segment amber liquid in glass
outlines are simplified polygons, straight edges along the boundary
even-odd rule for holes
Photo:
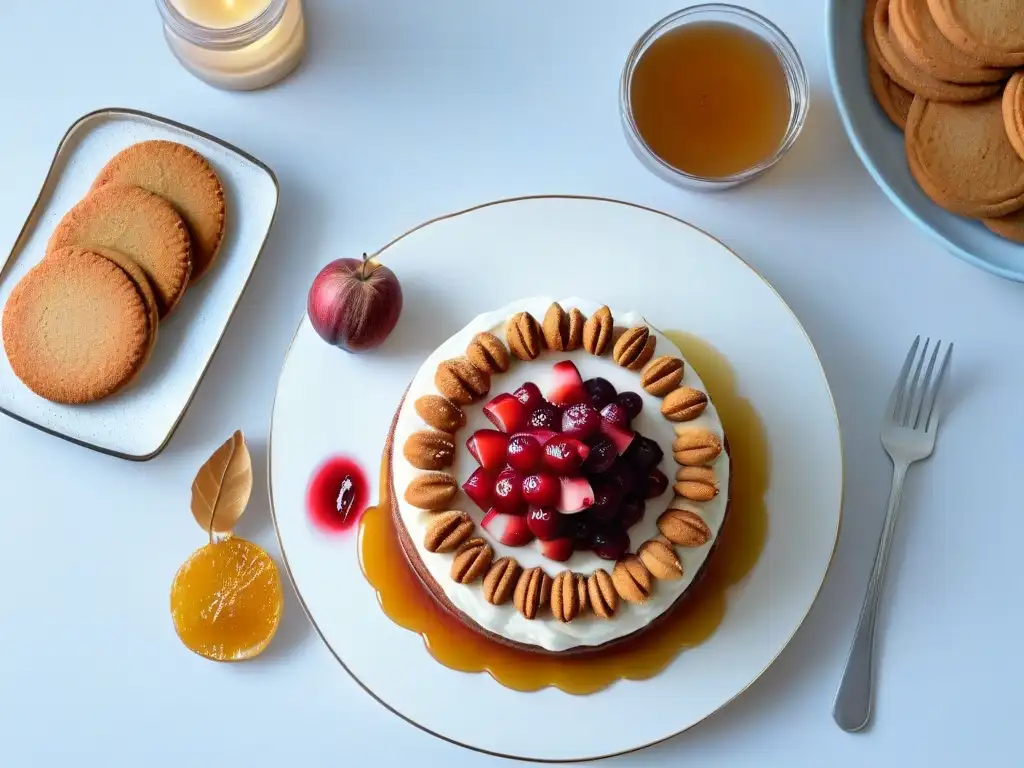
[[[790,91],[783,64],[771,44],[749,30],[725,22],[703,22],[682,25],[658,37],[639,58],[629,81],[629,103],[636,130],[652,153],[672,167],[687,174],[707,178],[722,178],[746,171],[769,159],[779,149],[788,128],[792,108]]]
[[[437,605],[405,561],[396,536],[387,495],[386,460],[382,467],[380,506],[369,508],[360,520],[359,551],[363,573],[377,592],[382,609],[396,624],[421,634],[431,655],[447,667],[464,672],[486,672],[505,687],[528,692],[552,685],[571,694],[585,694],[600,690],[618,679],[638,680],[652,677],[666,667],[681,650],[701,644],[712,635],[726,614],[728,589],[742,580],[756,564],[766,538],[768,522],[765,498],[768,485],[768,451],[764,429],[754,408],[738,394],[729,365],[713,347],[688,334],[669,331],[665,334],[677,344],[704,382],[720,414],[729,443],[732,471],[729,514],[703,576],[688,592],[684,603],[665,621],[640,636],[603,651],[567,658],[528,653],[503,646],[471,631]]]

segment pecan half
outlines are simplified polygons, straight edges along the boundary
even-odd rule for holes
[[[416,411],[425,422],[430,426],[441,431],[454,434],[466,424],[466,417],[463,411],[455,404],[440,395],[427,394],[422,396],[416,400],[414,406]]]
[[[673,457],[678,464],[690,466],[698,466],[708,464],[716,459],[722,453],[722,442],[716,434],[706,429],[694,427],[678,428],[676,432],[676,438],[673,444]]]
[[[464,542],[455,553],[450,572],[452,579],[463,584],[468,584],[475,581],[486,573],[491,564],[493,556],[493,549],[483,538],[473,538]]]
[[[474,524],[467,513],[455,510],[440,512],[431,516],[424,539],[424,547],[430,552],[441,553],[453,551],[463,543],[471,534],[474,528]]]
[[[708,397],[706,393],[690,387],[679,387],[666,395],[661,405],[661,413],[667,419],[675,422],[688,421],[696,418],[703,413],[708,403]]]
[[[460,405],[466,405],[481,399],[490,391],[490,377],[488,373],[479,369],[472,364],[468,358],[462,357],[444,361],[438,365],[435,375],[435,383],[440,393],[453,402]]]
[[[702,466],[697,467],[683,466],[677,470],[675,483],[673,489],[679,495],[692,501],[702,502],[711,501],[718,493],[718,485],[713,471],[710,467]]]
[[[588,588],[587,579],[580,574],[576,574],[576,581],[577,597],[579,605],[579,614],[581,615],[585,613],[588,607],[589,602],[588,597]]]
[[[710,540],[712,533],[710,529],[704,521],[694,510],[681,506],[672,506],[659,517],[657,523],[660,532],[672,543],[684,547],[698,547],[704,545]],[[673,504],[678,504],[678,499]]]
[[[652,586],[651,574],[637,556],[629,553],[616,563],[611,578],[616,591],[622,599],[635,604],[645,603],[651,594]]]
[[[643,388],[651,395],[663,397],[678,387],[684,377],[684,362],[679,358],[667,355],[658,357],[650,361],[642,372],[640,381]]]
[[[568,323],[569,327],[568,334],[568,342],[566,348],[569,351],[578,349],[582,346],[583,340],[583,331],[585,323],[585,318],[580,310],[574,307],[570,310]]]
[[[646,541],[638,550],[637,555],[642,563],[655,578],[661,580],[677,580],[683,575],[683,569],[679,559],[671,545],[660,537]]]
[[[567,623],[581,613],[580,594],[578,585],[583,579],[571,571],[566,570],[557,574],[553,582],[551,594],[551,607],[553,616],[560,622]]]
[[[569,316],[558,303],[553,303],[547,311],[542,322],[542,329],[545,342],[548,348],[555,351],[566,351],[569,340]]]
[[[405,490],[404,498],[411,505],[424,510],[439,511],[447,509],[459,490],[456,479],[450,474],[444,472],[430,471],[418,476],[411,481]]]
[[[485,599],[493,605],[501,605],[506,603],[512,596],[522,569],[517,561],[510,557],[503,557],[493,563],[484,579],[483,588]]]
[[[601,618],[608,619],[612,618],[617,609],[619,600],[610,575],[604,569],[598,569],[591,574],[587,581],[587,590],[590,605],[595,615]]]
[[[520,575],[515,589],[513,598],[516,609],[526,618],[530,620],[534,619],[542,608],[549,603],[552,581],[540,566],[523,571]]]
[[[455,446],[452,435],[445,432],[425,430],[412,433],[407,439],[403,448],[403,453],[406,459],[416,468],[427,470],[440,470],[451,466],[454,461]]]
[[[539,325],[534,317],[527,312],[521,312],[511,317],[506,326],[506,340],[513,355],[521,360],[533,360],[539,355],[543,348],[543,336]]]
[[[608,349],[611,343],[613,332],[613,318],[608,306],[602,306],[586,321],[583,328],[582,339],[583,347],[592,354],[599,356],[604,354]]]
[[[617,364],[630,370],[639,370],[645,366],[653,355],[656,344],[656,339],[646,326],[639,326],[625,330],[614,345],[613,358]]]
[[[488,332],[481,332],[476,335],[467,348],[466,356],[475,367],[489,374],[508,371],[510,363],[509,353],[501,339]]]

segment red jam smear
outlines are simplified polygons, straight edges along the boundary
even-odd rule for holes
[[[366,473],[353,459],[345,456],[335,456],[326,460],[316,469],[307,488],[306,505],[310,519],[319,530],[329,533],[339,533],[353,529],[367,508],[369,496],[369,488]]]

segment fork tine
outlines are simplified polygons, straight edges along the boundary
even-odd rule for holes
[[[908,353],[892,392],[886,408],[886,415],[891,421],[896,421],[896,416],[900,407],[901,397],[910,369],[920,342],[920,336],[918,335],[913,342]]]
[[[922,412],[926,412],[925,423],[925,432],[934,430],[937,426],[939,416],[938,399],[939,392],[951,363],[951,357],[954,345],[950,343],[947,348],[934,383],[927,394],[927,408]]]
[[[932,350],[920,389],[913,405],[913,409],[910,419],[910,425],[913,429],[917,429],[920,423],[920,416],[922,412],[922,405],[930,386],[933,382],[932,377],[935,365],[941,345],[941,340],[938,340]]]
[[[921,355],[918,359],[914,374],[909,391],[904,394],[905,401],[900,422],[903,426],[907,426],[918,388],[920,376],[924,360],[927,355],[930,342],[930,338],[926,338]]]

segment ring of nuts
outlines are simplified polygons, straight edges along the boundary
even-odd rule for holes
[[[429,471],[411,482],[404,497],[413,506],[430,511],[432,517],[423,544],[428,551],[453,555],[452,579],[466,585],[481,581],[487,601],[499,606],[511,600],[524,618],[535,619],[545,610],[559,622],[568,622],[590,610],[597,618],[612,619],[622,601],[638,604],[648,601],[657,581],[681,579],[684,570],[674,547],[701,547],[710,541],[713,533],[699,513],[699,504],[713,499],[720,490],[711,464],[724,450],[719,436],[707,429],[682,425],[703,413],[709,401],[705,392],[682,385],[685,362],[671,355],[654,357],[657,339],[647,325],[616,330],[610,309],[604,305],[585,320],[578,309],[565,310],[554,302],[541,322],[525,311],[516,314],[507,322],[504,342],[488,331],[475,335],[464,356],[440,362],[434,380],[440,395],[427,394],[417,400],[414,408],[429,428],[412,433],[402,448],[406,459],[415,467]],[[491,374],[505,371],[517,360],[533,360],[546,349],[564,351],[582,347],[597,357],[611,352],[617,365],[639,373],[641,385],[648,394],[662,398],[661,413],[665,419],[676,424],[672,456],[679,466],[674,487],[675,497],[656,522],[661,535],[648,540],[615,563],[610,574],[601,568],[587,576],[563,569],[552,578],[540,566],[524,570],[511,556],[494,560],[493,548],[482,538],[472,538],[476,528],[467,513],[448,507],[459,490],[454,475],[443,471],[454,462],[454,435],[467,421],[462,408],[487,396]]]

